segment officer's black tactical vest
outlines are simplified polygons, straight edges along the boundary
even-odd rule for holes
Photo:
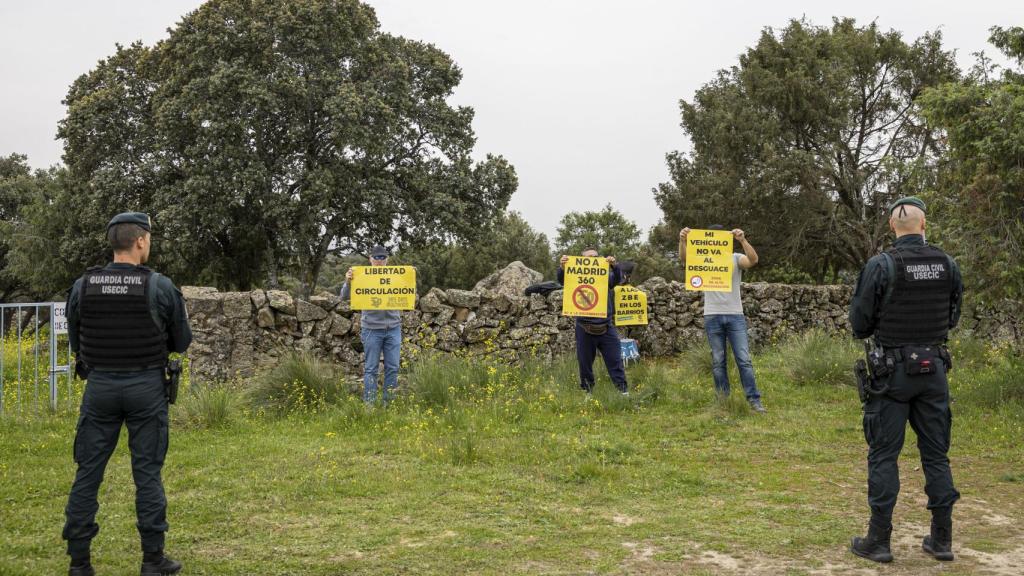
[[[168,355],[167,338],[151,316],[147,290],[153,273],[143,266],[130,269],[90,269],[83,277],[80,299],[80,320],[79,324],[80,356],[91,369],[137,370],[164,366]]]
[[[945,342],[949,329],[951,292],[953,287],[953,278],[949,259],[943,251],[931,246],[924,245],[904,248],[895,248],[887,252],[895,264],[895,277],[891,297],[881,311],[875,337],[882,346],[893,347],[905,345],[935,345]]]

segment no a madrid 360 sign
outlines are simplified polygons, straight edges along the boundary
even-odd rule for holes
[[[562,315],[566,316],[602,318],[607,317],[608,300],[608,281],[610,270],[607,259],[600,257],[591,257],[571,256],[565,265]]]

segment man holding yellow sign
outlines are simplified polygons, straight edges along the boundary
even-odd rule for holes
[[[400,310],[412,310],[416,305],[416,282],[415,269],[410,266],[388,266],[389,251],[384,247],[377,245],[370,252],[370,266],[357,266],[349,269],[340,295],[343,300],[351,300],[353,309],[361,310],[360,335],[364,349],[364,400],[368,405],[377,401],[377,383],[381,354],[384,359],[384,380],[383,403],[390,401],[397,384],[402,339]]]
[[[747,328],[740,291],[743,270],[752,268],[758,261],[758,255],[746,238],[743,229],[725,231],[722,226],[716,225],[706,230],[681,229],[679,236],[679,256],[685,271],[686,290],[704,291],[704,325],[712,353],[714,382],[717,393],[722,396],[729,396],[730,387],[727,369],[726,341],[732,348],[747,400],[753,410],[759,413],[766,412],[757,386],[749,348]],[[743,254],[733,252],[734,240],[741,243]]]
[[[621,274],[614,257],[599,257],[596,249],[586,249],[581,256],[562,256],[560,260],[561,265],[557,274],[557,281],[563,285],[563,315],[576,317],[575,336],[581,386],[588,394],[592,392],[595,382],[593,363],[597,352],[600,352],[612,381],[623,395],[628,395],[628,386],[621,354],[621,347],[618,334],[612,322],[614,310],[610,291],[621,282]]]

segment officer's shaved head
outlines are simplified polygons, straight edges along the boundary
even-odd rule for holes
[[[136,241],[149,233],[139,225],[130,223],[112,224],[107,231],[107,238],[114,252],[125,252],[131,250]]]
[[[923,234],[925,227],[925,212],[920,208],[916,206],[908,204],[903,204],[893,209],[889,222],[894,232],[899,236],[910,234]]]

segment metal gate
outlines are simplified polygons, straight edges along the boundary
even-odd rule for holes
[[[75,380],[71,365],[71,351],[67,333],[67,321],[63,302],[23,303],[0,304],[0,416],[12,414],[38,414],[45,401],[50,411],[57,411],[64,395],[68,407],[73,407],[81,393],[75,386]]]

